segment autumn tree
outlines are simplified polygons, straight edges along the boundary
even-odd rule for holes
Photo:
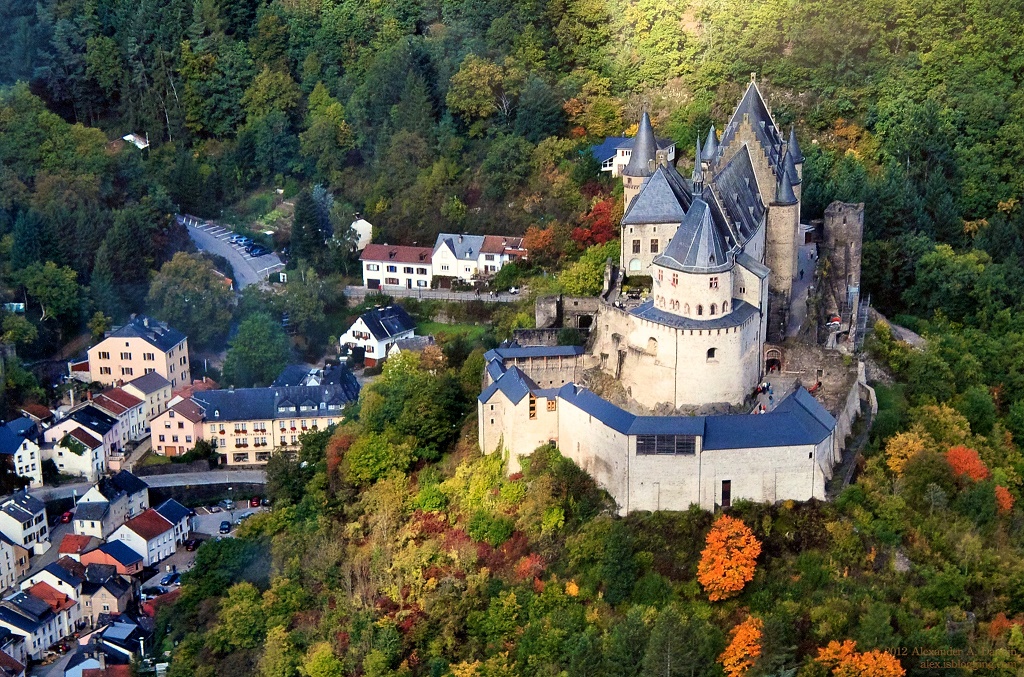
[[[990,475],[989,469],[981,459],[975,450],[962,445],[957,445],[949,449],[946,455],[946,459],[953,471],[954,475],[960,478],[967,478],[976,482],[987,479]]]
[[[761,544],[750,529],[740,520],[723,514],[715,522],[706,539],[706,546],[702,552],[697,575],[698,580],[708,593],[709,600],[718,601],[730,598],[739,593],[749,581],[753,579],[757,558],[761,551]]]
[[[622,215],[616,215],[616,200],[612,198],[607,198],[596,203],[581,219],[581,225],[574,229],[572,233],[572,239],[582,246],[586,247],[597,244],[601,244],[618,238],[619,234],[618,227],[618,217]]]
[[[746,620],[734,627],[731,632],[731,640],[729,644],[719,657],[719,662],[729,677],[741,677],[746,674],[761,654],[761,640],[763,628],[763,622],[755,617],[749,615]]]
[[[997,508],[1001,514],[1007,514],[1012,510],[1015,500],[1013,496],[1006,487],[997,485],[995,488],[995,493]]]
[[[926,449],[926,440],[920,433],[909,431],[892,436],[886,443],[885,452],[886,464],[896,475],[901,475],[910,459]]]
[[[856,651],[856,642],[848,639],[841,643],[833,640],[826,647],[819,649],[818,655],[814,660],[819,664],[831,669],[831,674],[837,677],[902,677],[907,673],[897,659],[891,654],[877,650],[862,652]]]

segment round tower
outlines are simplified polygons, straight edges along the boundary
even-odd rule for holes
[[[648,113],[644,111],[637,133],[634,139],[629,162],[622,171],[622,175],[624,190],[624,204],[627,209],[640,190],[645,180],[654,173],[657,163],[657,143]]]

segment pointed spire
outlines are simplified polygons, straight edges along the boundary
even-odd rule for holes
[[[656,166],[657,156],[657,144],[650,118],[647,112],[645,111],[639,124],[638,130],[633,143],[629,162],[622,172],[625,176],[638,177],[646,177],[652,175]]]
[[[692,182],[694,187],[694,191],[700,191],[699,185],[700,187],[703,183],[702,158],[702,152],[699,135],[696,140],[696,145],[695,162],[692,177]]]
[[[701,159],[708,162],[714,160],[718,150],[718,139],[716,130],[714,125],[712,125],[708,133]]]
[[[788,151],[792,156],[795,164],[801,164],[805,159],[802,153],[797,140],[795,132],[795,125],[792,125],[789,136],[788,145]]]
[[[798,203],[788,171],[782,171],[778,185],[776,198],[773,204],[790,206]],[[791,159],[787,153],[785,162],[791,163]]]
[[[788,150],[783,158],[782,165],[783,174],[784,173],[788,175],[791,185],[795,186],[801,183],[800,175],[797,170],[793,156]]]

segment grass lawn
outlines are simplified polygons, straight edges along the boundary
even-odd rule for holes
[[[459,335],[464,336],[471,341],[475,341],[480,339],[487,333],[488,327],[484,324],[446,324],[431,321],[419,323],[416,330],[417,335],[432,335],[436,337],[443,335],[452,336]]]
[[[141,466],[166,465],[172,462],[169,457],[158,455],[154,453],[149,453],[140,463]]]

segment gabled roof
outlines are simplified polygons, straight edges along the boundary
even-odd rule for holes
[[[190,399],[185,399],[176,403],[168,408],[174,411],[176,415],[180,416],[191,422],[196,423],[202,422],[203,418],[203,409]]]
[[[0,427],[0,454],[9,456],[15,454],[20,448],[24,440],[21,436],[12,431],[7,425]]]
[[[648,113],[644,111],[634,141],[629,161],[622,171],[623,175],[634,177],[647,177],[652,175],[656,166],[658,145]]]
[[[38,582],[27,589],[28,593],[48,604],[51,610],[55,613],[59,613],[67,610],[77,604],[76,600],[61,592],[44,582]]]
[[[192,514],[192,511],[173,499],[168,499],[159,506],[154,509],[169,522],[173,524],[177,524]]]
[[[57,562],[52,562],[42,569],[43,570],[72,587],[77,587],[81,585],[82,579]]]
[[[338,386],[353,399],[357,399],[359,391],[359,385],[355,377],[347,365],[339,364],[327,366],[322,369],[314,369],[302,364],[287,365],[271,386],[276,388],[292,386]]]
[[[4,677],[13,677],[24,674],[25,670],[25,666],[4,651],[0,651],[0,675],[4,675]]]
[[[618,150],[632,149],[637,137],[608,137],[600,144],[591,146],[590,150],[594,158],[602,163],[612,158],[616,155]],[[657,138],[656,142],[659,150],[665,150],[675,145],[675,141],[670,138]]]
[[[744,252],[742,252],[736,255],[736,261],[740,266],[749,271],[761,279],[767,279],[770,274],[770,268],[763,264]]]
[[[503,236],[485,235],[483,243],[480,250],[481,253],[502,254],[510,251],[515,252],[523,249],[523,237],[513,237]]]
[[[60,555],[56,563],[74,576],[85,581],[86,566],[83,565],[78,561],[66,555]]]
[[[456,259],[475,261],[485,245],[485,236],[479,235],[473,235],[441,233],[437,237],[433,250],[435,253],[444,248],[448,249]]]
[[[129,393],[118,387],[109,389],[102,392],[101,395],[119,404],[126,409],[130,409],[143,403],[143,400]]]
[[[142,561],[143,557],[138,553],[133,550],[123,542],[114,540],[100,545],[97,549],[124,566],[129,566],[138,562]]]
[[[61,542],[58,549],[58,555],[69,554],[82,554],[93,543],[94,537],[85,535],[81,535],[70,533],[66,533]]]
[[[517,404],[533,390],[537,390],[537,385],[523,372],[517,367],[510,367],[505,373],[483,391],[479,397],[480,402],[487,403],[496,392],[502,392],[513,404]]]
[[[378,340],[383,340],[402,333],[415,329],[415,322],[401,306],[395,305],[377,309],[372,309],[359,316],[370,333]]]
[[[372,261],[421,264],[430,264],[433,251],[431,248],[373,244],[369,244],[364,249],[360,257],[360,261]]]
[[[139,515],[125,522],[124,526],[147,541],[152,540],[173,529],[173,524],[163,517],[153,509],[148,509]]]
[[[109,512],[110,504],[106,501],[82,501],[76,506],[74,517],[74,521],[101,521],[106,517]]]
[[[15,493],[2,504],[1,510],[20,522],[33,518],[39,513],[45,511],[45,504],[40,500],[29,494],[24,490]]]
[[[142,392],[148,394],[154,393],[171,386],[171,383],[161,375],[154,371],[129,381],[128,384],[133,386]]]
[[[702,198],[714,207],[721,224],[728,227],[735,241],[726,243],[731,247],[735,244],[743,245],[750,239],[760,226],[765,213],[765,207],[762,200],[748,149],[744,145],[716,175],[710,185],[705,187]]]
[[[341,406],[358,398],[359,386],[347,380],[343,385],[299,386],[213,390],[195,394],[192,400],[203,409],[206,421],[233,421],[268,420],[290,416],[294,419],[298,414],[313,415],[315,412],[278,412],[281,406],[293,406],[297,403],[310,402],[316,405],[319,415],[338,414]]]
[[[417,352],[421,352],[428,347],[436,344],[433,336],[413,336],[396,341],[393,345],[402,351]]]
[[[104,668],[88,668],[82,671],[82,677],[130,677],[132,674],[130,665],[118,664],[109,664]]]
[[[720,149],[729,146],[745,116],[746,116],[772,166],[776,166],[781,158],[781,150],[783,141],[776,124],[755,82],[752,81],[732,116],[722,135]]]
[[[22,406],[21,411],[27,415],[41,421],[52,419],[54,413],[47,407],[40,404],[29,403]]]
[[[102,442],[98,439],[89,434],[86,430],[81,427],[77,427],[67,433],[69,436],[81,443],[91,450],[96,449],[102,446]]]
[[[149,488],[148,484],[127,470],[121,470],[111,478],[111,482],[116,486],[130,495],[141,493]]]
[[[636,197],[629,204],[620,223],[627,225],[673,223],[681,222],[690,203],[690,195],[678,189],[669,178],[668,174],[677,170],[659,165],[644,183]]]
[[[713,273],[727,270],[733,265],[728,255],[729,249],[722,234],[714,221],[709,205],[701,199],[695,199],[664,252],[653,260],[653,264],[688,273]]]
[[[106,435],[114,426],[118,421],[106,413],[99,408],[87,402],[71,412],[68,417],[89,430],[101,436]]]
[[[186,339],[187,336],[164,323],[144,315],[136,315],[126,324],[108,333],[106,338],[141,338],[163,352],[167,352]]]

